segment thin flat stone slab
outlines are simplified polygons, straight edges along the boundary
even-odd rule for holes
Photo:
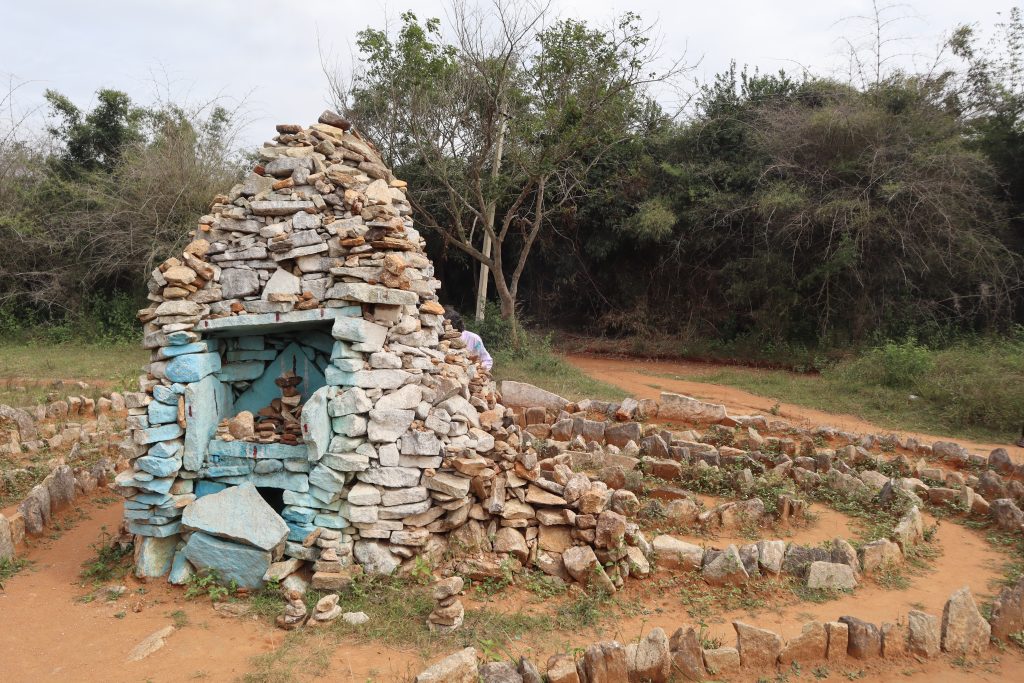
[[[191,535],[183,551],[186,558],[198,569],[215,569],[223,582],[235,581],[239,587],[254,589],[262,587],[263,577],[271,566],[271,552],[217,538],[201,532],[196,532]]]
[[[271,550],[285,540],[288,534],[288,528],[284,521],[262,497],[252,484],[242,484],[198,499],[185,508],[181,523],[188,529],[205,532],[210,535],[242,542],[264,550]]]
[[[338,317],[354,315],[351,307],[344,308],[321,308],[302,311],[293,311],[278,313],[246,314],[219,318],[201,320],[196,326],[197,331],[221,332],[241,330],[248,334],[256,334],[268,332],[289,331],[331,324]]]
[[[394,305],[416,305],[419,301],[419,296],[415,292],[362,283],[338,283],[331,287],[324,298],[331,299],[338,299],[363,303]]]
[[[214,439],[209,442],[209,453],[216,456],[242,458],[267,459],[277,459],[281,460],[294,459],[306,459],[308,455],[307,447],[303,445],[294,446],[278,443],[263,444],[241,441],[225,441]]]

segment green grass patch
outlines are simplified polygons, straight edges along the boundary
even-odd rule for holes
[[[732,386],[775,400],[832,412],[849,413],[889,429],[935,432],[957,437],[1011,441],[1019,435],[1024,407],[1024,340],[1015,337],[1006,339],[979,340],[940,350],[931,350],[911,342],[885,344],[854,359],[840,362],[815,375],[779,370],[757,370],[745,368],[723,368],[709,374],[669,376],[676,379]]]
[[[23,406],[44,402],[48,393],[54,391],[61,395],[84,395],[95,398],[112,390],[124,390],[132,388],[143,365],[148,362],[148,352],[136,345],[116,344],[107,345],[72,342],[59,344],[34,341],[21,343],[0,342],[0,403]],[[85,391],[73,388],[56,388],[50,385],[51,381],[60,379],[79,380],[95,386]]]
[[[124,578],[131,569],[133,550],[131,546],[123,546],[113,541],[113,537],[109,533],[104,526],[99,540],[90,546],[95,553],[95,557],[83,562],[80,577],[84,584],[98,585],[107,582]]]
[[[24,558],[13,557],[15,558],[6,558],[0,559],[0,590],[3,590],[7,581],[31,563]]]
[[[625,397],[627,393],[614,386],[593,378],[558,355],[546,340],[529,335],[527,341],[520,349],[501,349],[493,351],[494,365],[492,373],[495,381],[514,380],[533,384],[571,400],[590,398],[618,401]]]

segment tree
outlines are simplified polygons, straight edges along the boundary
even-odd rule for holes
[[[390,163],[410,181],[411,198],[420,222],[491,272],[503,317],[514,322],[521,278],[541,231],[550,229],[552,216],[587,195],[589,174],[607,152],[639,135],[661,113],[648,91],[653,84],[673,80],[681,71],[680,61],[656,70],[657,50],[649,31],[634,13],[623,14],[610,29],[596,29],[579,20],[564,19],[545,27],[546,6],[529,4],[526,0],[495,0],[490,12],[458,2],[451,10],[453,42],[446,41],[436,18],[421,23],[413,13],[405,13],[396,35],[371,27],[359,33],[358,45],[365,66],[351,78],[351,88],[339,89],[340,78],[334,77],[335,95],[344,103],[347,113],[379,146]]]

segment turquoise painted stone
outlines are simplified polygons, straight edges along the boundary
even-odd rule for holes
[[[282,512],[282,516],[286,522],[293,522],[299,524],[310,524],[320,511],[316,509],[301,507],[294,507],[288,506]]]
[[[157,493],[144,492],[136,494],[133,498],[133,501],[137,504],[141,505],[160,506],[168,504],[173,501],[173,497],[164,493],[165,494]]]
[[[310,332],[302,335],[302,342],[306,345],[326,354],[331,354],[335,341],[331,336],[321,332]]]
[[[205,377],[221,370],[221,363],[220,356],[215,353],[193,353],[174,357],[167,365],[165,371],[166,377],[174,382],[191,383],[200,381]]]
[[[325,384],[324,373],[296,342],[287,346],[273,361],[267,364],[265,370],[235,402],[235,412],[248,411],[256,413],[276,398],[280,397],[280,388],[273,382],[285,371],[293,371],[304,378],[301,388],[303,402],[308,401],[314,392]]]
[[[403,370],[393,369],[363,370],[348,372],[331,365],[326,368],[325,376],[328,384],[339,386],[352,386],[364,388],[394,389],[400,387],[410,378],[411,374]]]
[[[209,351],[206,342],[195,342],[183,345],[173,345],[161,348],[158,354],[158,358],[169,358],[187,354],[200,353],[204,353]]]
[[[246,465],[214,465],[207,468],[205,473],[207,477],[214,478],[242,476],[251,474],[253,467]]]
[[[183,551],[177,551],[174,556],[168,578],[168,582],[174,585],[185,585],[194,573],[194,569],[185,556]]]
[[[364,369],[366,365],[364,360],[360,358],[342,358],[333,360],[332,365],[345,372],[353,372]]]
[[[185,509],[182,521],[185,528],[244,543],[269,551],[282,542],[287,534],[287,527],[282,519],[262,497],[251,482],[199,498]]]
[[[183,553],[190,563],[198,569],[214,569],[225,584],[234,581],[240,587],[254,589],[262,588],[264,576],[271,563],[271,552],[228,541],[200,532],[192,533],[184,549]]]
[[[251,360],[253,361],[236,362],[224,364],[216,374],[217,378],[223,382],[249,381],[257,379],[263,374],[266,365],[263,361]]]
[[[197,499],[210,494],[216,493],[225,489],[227,485],[223,483],[210,481],[205,479],[197,481],[195,488],[195,494]]]
[[[325,385],[312,394],[303,407],[300,420],[303,437],[309,461],[317,461],[327,451],[332,435],[330,418],[328,412],[328,397],[330,388]]]
[[[288,525],[289,529],[288,540],[294,542],[301,543],[317,528],[311,525],[302,525],[290,522]]]
[[[191,384],[185,389],[185,404],[186,431],[184,444],[183,465],[184,469],[195,472],[199,470],[207,454],[208,443],[215,433],[220,419],[232,412],[230,388],[211,376],[207,376],[197,383]]]
[[[272,349],[261,349],[257,350],[237,350],[227,351],[226,358],[229,363],[248,361],[266,361],[273,360],[277,354],[276,350]]]
[[[340,499],[340,492],[334,492],[323,489],[313,484],[310,484],[308,492],[310,496],[320,501],[320,507],[326,507],[339,501]]]
[[[145,491],[161,494],[168,494],[172,485],[175,477],[171,476],[163,478],[154,478],[147,480],[143,479],[141,476],[136,476],[130,485]],[[140,475],[144,473],[136,473]]]
[[[210,455],[224,457],[243,458],[249,460],[254,459],[305,459],[307,455],[307,450],[305,446],[293,446],[275,443],[271,444],[257,444],[248,442],[234,441],[229,442],[216,439],[210,441],[209,448]]]
[[[336,511],[340,510],[343,502],[339,499],[331,503],[327,503],[308,493],[295,492],[287,490],[283,492],[283,502],[287,505],[324,509]]]
[[[182,448],[182,443],[176,440],[174,441],[163,441],[151,445],[148,451],[148,455],[160,458],[170,458],[178,455]]]
[[[157,401],[151,401],[147,408],[147,413],[150,424],[164,424],[176,422],[178,417],[178,413],[177,400],[173,405]]]
[[[183,431],[177,423],[172,423],[148,428],[140,432],[136,431],[136,441],[142,439],[142,444],[149,444],[161,441],[166,441],[175,439],[182,435]]]
[[[143,521],[147,522],[154,516],[155,512],[150,506],[145,506],[141,509],[135,508],[126,508],[123,513],[123,517],[128,520]]]
[[[143,537],[137,545],[135,560],[135,576],[142,578],[155,578],[164,576],[170,569],[179,538],[176,534],[163,537]]]
[[[132,521],[128,525],[129,532],[136,535],[140,535],[146,537],[155,537],[164,538],[177,535],[181,530],[181,524],[179,520],[168,524],[160,525],[145,524]]]
[[[247,350],[263,350],[265,346],[264,336],[256,335],[251,336],[244,336],[236,338],[237,347],[238,349]]]
[[[307,476],[303,474],[285,471],[279,471],[274,473],[255,475],[251,478],[253,484],[260,487],[265,487],[276,488],[298,492],[306,492],[309,488],[309,484]]]
[[[135,462],[136,466],[144,471],[148,472],[156,477],[167,477],[177,474],[181,467],[182,461],[177,458],[168,458],[149,456],[144,456],[139,458]]]
[[[339,515],[318,514],[314,519],[314,523],[316,526],[334,529],[343,529],[349,526],[348,520]]]
[[[170,404],[177,406],[179,395],[184,392],[184,386],[180,384],[175,384],[171,386],[156,385],[153,390],[154,399],[162,403]],[[180,391],[176,390],[176,387],[180,387]]]

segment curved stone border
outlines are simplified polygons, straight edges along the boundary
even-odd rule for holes
[[[938,657],[943,653],[953,657],[982,655],[988,648],[992,628],[979,611],[967,586],[951,594],[940,617],[916,610],[908,612],[906,622],[896,621],[877,625],[852,616],[842,616],[832,622],[806,622],[798,635],[787,641],[774,632],[734,620],[733,625],[737,638],[735,647],[705,648],[699,630],[691,626],[679,628],[670,638],[662,628],[654,628],[642,638],[624,645],[616,641],[597,642],[586,648],[578,659],[568,654],[557,654],[549,658],[544,669],[549,683],[627,683],[641,680],[653,683],[666,683],[671,680],[702,680],[708,676],[727,677],[739,674],[772,675],[782,666],[854,661],[891,660],[909,656],[921,659]],[[416,677],[416,683],[432,683],[436,681],[480,681],[484,683],[541,683],[541,671],[528,660],[480,663],[474,648],[467,648],[433,664]],[[1024,591],[1024,580],[1016,589]]]

